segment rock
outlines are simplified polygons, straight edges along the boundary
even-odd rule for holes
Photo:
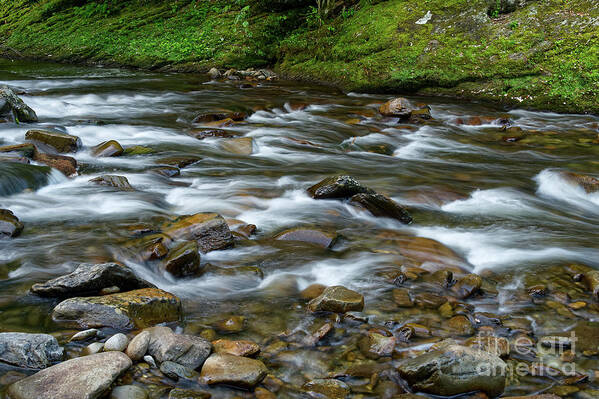
[[[201,274],[200,263],[200,257],[198,245],[196,241],[186,241],[177,245],[171,249],[167,257],[161,266],[164,270],[177,277],[196,276]]]
[[[72,342],[83,341],[96,336],[98,334],[99,330],[95,329],[86,329],[88,330],[81,331],[75,334],[71,337],[70,342]]]
[[[404,288],[395,288],[397,289],[393,289],[392,294],[394,302],[400,307],[413,307],[414,303],[410,296],[409,292],[410,291]]]
[[[129,267],[116,263],[109,263],[97,264],[85,263],[79,265],[72,273],[55,278],[44,283],[33,284],[31,292],[37,295],[45,297],[67,297],[93,295],[98,295],[102,289],[114,286],[119,287],[122,292],[144,288],[154,288],[152,284],[138,277]]]
[[[189,135],[199,140],[202,140],[206,138],[234,138],[240,134],[232,131],[217,129],[199,129],[190,131]]]
[[[304,289],[304,290],[300,292],[300,297],[305,300],[310,300],[314,299],[322,294],[326,288],[326,286],[325,285],[314,283],[316,284],[312,284]]]
[[[0,209],[0,239],[4,237],[16,237],[20,235],[24,228],[24,226],[14,214],[10,210],[4,209]]]
[[[68,299],[58,304],[54,309],[52,317],[55,322],[82,328],[103,327],[111,327],[117,329],[128,330],[136,328],[143,328],[160,323],[176,321],[181,318],[181,302],[176,296],[156,288],[146,288],[127,292],[95,297],[79,297]]]
[[[96,354],[102,351],[104,347],[104,343],[98,342],[94,342],[83,349],[81,353],[82,356],[87,356],[91,355]]]
[[[72,157],[68,156],[51,154],[41,153],[35,153],[34,160],[40,163],[42,163],[50,167],[58,170],[66,176],[69,177],[77,174],[77,169],[78,165],[76,159]]]
[[[215,327],[222,333],[237,333],[243,331],[245,328],[245,323],[246,319],[242,316],[231,316],[216,323]]]
[[[210,354],[212,347],[211,343],[200,337],[182,334],[175,334],[169,327],[153,327],[146,330],[150,333],[150,339],[147,353],[160,363],[167,361],[172,361],[194,370],[203,364]]]
[[[50,366],[51,364],[62,360],[63,350],[58,344],[57,340],[53,336],[45,334],[11,333],[12,332],[0,333],[0,362],[7,363],[16,366],[25,368],[40,369]]]
[[[362,311],[364,307],[364,299],[363,295],[342,286],[332,286],[326,288],[321,295],[309,302],[308,307],[311,311],[327,311],[339,313],[344,313],[350,311]]]
[[[50,182],[52,172],[51,168],[45,166],[41,166],[9,162],[4,163],[0,162],[0,196],[8,196],[28,189],[33,190],[37,190]]]
[[[101,143],[94,147],[92,147],[91,152],[93,156],[100,157],[114,157],[122,155],[124,151],[123,147],[115,140],[106,141]]]
[[[215,353],[221,353],[228,354],[236,356],[251,356],[257,354],[260,350],[259,345],[251,341],[243,340],[239,340],[235,341],[233,340],[219,339],[219,340],[212,342],[213,348]]]
[[[157,175],[169,178],[180,176],[180,170],[178,167],[165,165],[159,167],[150,169],[148,172]]]
[[[310,243],[325,248],[332,248],[339,236],[336,232],[327,232],[319,230],[299,227],[299,228],[288,229],[278,234],[274,237],[275,240],[286,241],[294,241]]]
[[[407,210],[388,197],[380,194],[367,194],[363,193],[361,194],[357,194],[351,197],[350,202],[355,205],[357,205],[367,210],[375,216],[380,217],[387,217],[395,219],[405,224],[409,224],[413,221]]]
[[[447,320],[447,326],[452,333],[458,335],[470,335],[474,334],[475,330],[470,321],[466,316],[462,315],[457,315]]]
[[[0,117],[5,117],[14,122],[20,122],[24,123],[33,122],[37,122],[38,120],[37,116],[34,110],[27,106],[16,94],[12,89],[7,86],[2,86],[0,89]]]
[[[81,146],[81,141],[79,137],[70,135],[69,134],[57,131],[33,129],[26,132],[25,138],[36,143],[40,143],[49,146],[60,153],[76,152]]]
[[[256,399],[276,399],[277,397],[275,394],[266,389],[261,387],[256,387],[254,393]]]
[[[130,184],[127,178],[123,176],[113,175],[103,175],[89,180],[89,182],[99,185],[104,186],[113,187],[118,189],[122,191],[134,191],[133,187]]]
[[[192,121],[192,123],[202,123],[217,122],[229,119],[233,121],[241,121],[247,118],[247,114],[243,112],[222,112],[220,113],[205,113],[197,115]]]
[[[231,138],[221,141],[220,144],[221,149],[233,154],[240,155],[251,155],[253,152],[254,146],[252,137],[240,137],[238,138]]]
[[[374,191],[360,184],[352,176],[332,176],[334,177],[329,177],[314,185],[307,189],[308,192],[313,199],[346,199],[361,193],[367,193],[374,194]]]
[[[401,377],[406,380],[413,390],[441,396],[451,396],[474,391],[483,391],[490,397],[497,397],[503,392],[506,382],[506,365],[499,357],[486,352],[458,345],[450,344],[440,349],[429,352],[403,362],[398,368]]]
[[[135,385],[124,385],[122,386],[118,386],[112,389],[109,399],[147,399],[148,395],[147,391],[143,388]]]
[[[202,159],[201,158],[192,156],[173,156],[159,159],[154,163],[165,165],[175,166],[181,169],[198,162]]]
[[[211,394],[207,392],[187,389],[175,388],[170,391],[169,394],[168,399],[207,399],[211,398]]]
[[[562,172],[561,175],[568,181],[579,186],[584,189],[586,193],[590,194],[599,191],[599,179],[594,177],[582,174],[571,172]]]
[[[126,370],[132,365],[131,360],[124,354],[120,352],[108,352],[72,359],[43,370],[33,375],[15,383],[8,388],[7,392],[12,399],[94,399],[102,397],[109,389],[113,382]]]
[[[163,226],[163,232],[174,239],[191,240],[197,241],[200,251],[206,253],[215,250],[225,249],[233,246],[234,241],[228,225],[223,217],[215,213],[200,213],[187,216],[182,216],[171,222]]]
[[[410,102],[406,99],[401,97],[390,100],[383,104],[379,108],[379,113],[384,116],[389,117],[397,117],[401,119],[406,119],[410,117],[413,108]]]
[[[593,297],[597,300],[599,300],[599,271],[595,270],[591,270],[583,274],[583,280],[588,290],[592,292]],[[1,226],[2,215],[0,210],[0,230]]]
[[[333,379],[315,379],[304,384],[302,388],[308,395],[309,397],[331,399],[345,399],[350,393],[350,387],[345,383],[339,380]]]
[[[422,267],[429,271],[439,270],[441,268],[448,269],[456,273],[467,273],[468,262],[458,255],[451,249],[439,242],[434,240],[422,237],[405,237],[398,241],[400,254],[417,262],[422,263]]]
[[[21,144],[5,146],[0,147],[0,153],[16,153],[26,158],[33,159],[35,154],[37,150],[34,144],[30,143]]]
[[[128,147],[124,149],[123,155],[131,156],[151,154],[155,152],[155,150],[151,148],[143,146],[131,146],[133,147]]]
[[[479,335],[468,339],[465,343],[466,346],[474,348],[474,349],[486,351],[492,354],[503,358],[507,357],[510,353],[510,344],[507,338],[499,337],[490,335],[488,336],[483,335]]]
[[[126,350],[126,354],[134,361],[139,361],[144,357],[147,352],[151,336],[150,331],[143,331],[136,335],[130,342]]]
[[[467,298],[478,292],[480,290],[482,283],[481,277],[475,274],[469,274],[457,280],[457,282],[452,288],[458,298],[463,299]]]
[[[14,163],[29,164],[30,160],[27,158],[23,157],[16,153],[0,153],[0,163]]]
[[[153,357],[149,355],[145,355],[142,359],[152,367],[155,368],[157,368],[156,362],[155,361]]]
[[[359,347],[363,355],[371,359],[377,359],[381,357],[390,357],[394,350],[396,341],[394,336],[390,332],[379,329],[371,329],[366,334],[366,336],[362,337],[359,342]]]
[[[103,349],[105,352],[114,351],[122,352],[126,349],[128,344],[128,340],[126,336],[121,333],[117,333],[111,337],[104,343],[104,347]]]
[[[267,368],[261,361],[245,357],[235,356],[227,354],[212,354],[206,361],[201,369],[200,380],[210,385],[217,384],[225,384],[245,388],[253,388],[264,379],[267,373]]]
[[[213,67],[208,72],[209,77],[213,80],[218,79],[221,75],[220,71],[217,69]]]
[[[429,107],[425,105],[425,107],[417,109],[412,110],[410,113],[409,119],[409,123],[413,123],[417,124],[426,123],[426,121],[433,119],[432,118]]]
[[[175,380],[183,379],[186,380],[196,380],[199,374],[194,370],[177,363],[170,361],[163,361],[160,366],[160,371],[167,376]]]

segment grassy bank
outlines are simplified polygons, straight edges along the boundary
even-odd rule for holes
[[[173,68],[183,70],[205,70],[213,66],[225,67],[274,66],[282,74],[293,78],[331,83],[351,91],[413,92],[488,100],[526,107],[571,112],[599,112],[599,10],[593,0],[547,0],[527,1],[519,7],[504,7],[505,0],[423,0],[418,2],[402,0],[344,2],[324,19],[307,2],[284,0],[269,2],[255,0],[211,1],[87,0],[5,0],[0,7],[0,46],[5,55],[48,58],[60,61],[90,61],[153,68]]]

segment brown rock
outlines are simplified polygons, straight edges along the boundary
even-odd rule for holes
[[[79,137],[70,135],[59,131],[36,129],[28,130],[25,136],[26,140],[29,140],[49,146],[60,153],[76,152],[81,146],[81,141]]]
[[[212,354],[205,362],[201,370],[200,380],[210,385],[217,384],[222,384],[231,385],[243,388],[253,388],[264,379],[267,373],[267,368],[261,361],[245,357],[235,356],[227,354]]]
[[[106,141],[99,144],[91,149],[92,154],[97,157],[114,157],[122,155],[124,151],[122,146],[118,142],[114,140],[109,140],[111,141]]]
[[[410,291],[404,288],[395,288],[397,289],[393,289],[392,293],[394,302],[400,307],[413,307],[414,303],[410,296],[409,292]]]
[[[240,155],[252,155],[254,148],[253,139],[250,137],[240,137],[238,138],[231,138],[224,140],[220,142],[221,149],[233,154]]]
[[[233,237],[225,220],[219,215],[215,213],[199,213],[194,215],[182,216],[172,222],[168,223],[163,226],[163,232],[169,236],[176,239],[191,240],[197,241],[200,251],[204,253],[214,250],[226,249],[234,245]]]
[[[407,99],[403,98],[396,98],[386,102],[379,107],[379,113],[384,116],[391,117],[398,117],[404,119],[409,118],[413,108],[411,104]]]
[[[326,288],[326,286],[325,285],[314,283],[316,284],[312,284],[300,292],[300,297],[305,300],[311,300],[319,296],[323,293]]]
[[[327,232],[319,230],[299,227],[299,228],[288,229],[278,234],[274,237],[275,240],[286,241],[294,241],[310,243],[325,248],[329,248],[333,247],[339,236],[336,232]]]
[[[260,351],[260,347],[255,343],[251,341],[243,340],[232,340],[221,339],[212,342],[213,348],[215,353],[223,353],[238,356],[246,356],[244,357],[252,356],[256,354]]]
[[[24,226],[14,214],[10,210],[4,209],[0,209],[0,238],[5,237],[16,237],[20,235],[24,228]]]
[[[58,170],[66,176],[72,176],[77,174],[77,162],[75,158],[69,156],[59,155],[40,153],[35,153],[34,160],[40,163],[42,163],[50,167]]]
[[[327,311],[339,313],[344,313],[350,311],[362,311],[364,306],[364,299],[363,295],[342,286],[332,286],[326,288],[321,295],[309,302],[308,307],[311,311]]]
[[[458,281],[452,288],[458,298],[463,299],[467,298],[478,292],[480,290],[482,283],[481,277],[476,274],[469,274],[458,280]]]
[[[171,249],[167,257],[161,267],[166,271],[177,277],[196,276],[201,274],[199,248],[196,241],[184,241]]]
[[[333,379],[315,379],[304,384],[302,388],[308,395],[309,397],[331,399],[344,399],[349,395],[351,391],[349,386],[345,383],[339,380]]]

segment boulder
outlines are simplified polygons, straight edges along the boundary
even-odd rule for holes
[[[160,323],[178,321],[181,316],[181,301],[174,295],[156,288],[146,288],[128,292],[94,297],[77,297],[68,299],[58,304],[53,310],[52,317],[55,322],[64,324],[78,328],[87,328],[110,327],[117,329],[128,330],[139,328],[143,328]]]
[[[76,152],[81,146],[81,141],[79,137],[70,135],[59,131],[49,130],[34,129],[26,132],[25,139],[48,146],[60,153]]]
[[[208,72],[209,77],[213,80],[218,79],[221,75],[220,71],[216,68],[212,67]]]
[[[74,271],[69,274],[61,276],[43,283],[34,284],[31,289],[31,292],[37,295],[45,297],[68,297],[92,295],[99,295],[102,290],[109,287],[118,286],[121,292],[145,288],[154,288],[152,284],[138,277],[129,267],[116,263],[109,263],[97,264],[85,263],[79,265]]]
[[[390,100],[383,104],[379,108],[379,113],[384,116],[389,117],[396,117],[402,119],[408,119],[410,116],[413,109],[414,109],[411,103],[405,98],[399,98]]]
[[[582,174],[571,172],[562,172],[562,176],[568,181],[584,189],[586,193],[590,194],[599,191],[599,179],[594,177]]]
[[[146,355],[150,340],[151,336],[150,331],[143,331],[136,335],[130,342],[126,350],[126,354],[134,361],[138,361],[142,359]]]
[[[113,187],[119,190],[124,191],[134,191],[133,187],[130,184],[127,178],[123,176],[113,175],[103,175],[89,180],[89,182],[99,185],[104,186]]]
[[[103,349],[105,352],[114,351],[123,352],[127,347],[128,343],[128,339],[125,335],[121,333],[117,333],[105,341]]]
[[[232,138],[226,139],[220,142],[220,146],[223,150],[233,154],[240,155],[252,155],[254,148],[253,139],[250,137],[241,137],[237,138]]]
[[[315,229],[298,227],[300,228],[289,229],[277,234],[274,238],[275,240],[286,241],[293,241],[304,242],[327,248],[331,248],[337,240],[339,236],[336,232],[327,232]]]
[[[497,356],[490,353],[459,345],[451,344],[421,355],[403,362],[398,368],[401,377],[406,380],[413,390],[441,396],[451,396],[476,391],[482,391],[492,398],[503,394],[506,382],[506,364]]]
[[[196,276],[200,274],[200,257],[198,245],[196,241],[185,241],[178,244],[171,249],[167,257],[161,265],[162,269],[177,277]]]
[[[101,143],[94,147],[92,147],[91,152],[93,156],[100,157],[114,157],[122,155],[124,151],[123,147],[115,140],[110,140]]]
[[[72,157],[68,156],[35,152],[37,153],[34,156],[34,160],[38,162],[46,165],[50,167],[58,170],[66,176],[69,177],[77,174],[77,169],[78,165],[76,159]]]
[[[0,239],[4,237],[17,237],[21,233],[24,228],[24,226],[14,214],[10,210],[4,209],[0,209]]]
[[[309,302],[308,307],[311,311],[327,311],[339,313],[343,313],[351,311],[362,311],[364,307],[364,299],[363,295],[342,286],[332,286],[326,288],[321,295]]]
[[[225,249],[233,246],[234,241],[228,225],[223,217],[215,213],[200,213],[187,216],[182,216],[169,223],[166,223],[163,227],[163,232],[167,235],[175,239],[188,240],[195,240],[201,252],[206,253],[215,250]]]
[[[2,86],[0,89],[0,117],[7,118],[13,122],[20,122],[24,123],[33,122],[37,122],[38,120],[37,116],[34,110],[27,106],[16,94],[12,89],[7,86]]]
[[[374,194],[374,191],[362,185],[350,176],[332,176],[325,179],[307,189],[310,196],[315,199],[346,199],[361,193],[367,193]]]
[[[212,347],[210,342],[200,337],[183,334],[176,334],[168,327],[159,326],[146,329],[150,334],[150,338],[147,353],[160,363],[167,361],[172,361],[193,370],[201,366],[211,353]]]
[[[125,354],[118,352],[106,352],[72,359],[48,368],[13,384],[7,390],[8,395],[13,399],[96,399],[104,396],[116,379],[133,364]]]
[[[380,194],[369,194],[364,193],[360,194],[357,194],[351,197],[350,201],[351,203],[367,210],[376,217],[387,217],[395,219],[405,224],[410,224],[413,220],[405,208],[404,208],[388,197]]]
[[[220,353],[222,354],[212,354],[205,362],[201,370],[200,377],[200,381],[210,385],[217,384],[224,384],[244,388],[253,388],[264,379],[267,373],[267,368],[261,361],[245,357],[236,356]]]
[[[0,333],[0,362],[7,363],[16,366],[25,368],[40,369],[45,368],[56,362],[62,360],[63,354],[63,349],[58,344],[57,340],[53,336],[46,334],[8,333]]]
[[[220,339],[212,342],[213,348],[215,353],[221,353],[233,355],[238,356],[252,356],[256,354],[260,351],[259,345],[251,341],[243,340],[234,340]]]
[[[335,379],[315,379],[303,384],[302,389],[307,393],[309,397],[329,399],[345,399],[350,393],[351,389],[345,382]]]

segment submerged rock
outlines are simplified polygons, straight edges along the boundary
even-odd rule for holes
[[[21,192],[27,189],[36,190],[49,183],[53,171],[50,167],[8,162],[6,163],[0,163],[0,196],[6,196]]]
[[[49,146],[60,153],[76,152],[82,145],[79,137],[70,135],[62,132],[51,130],[32,129],[26,132],[25,138],[29,140]]]
[[[136,328],[143,328],[160,323],[178,321],[181,316],[181,301],[174,295],[156,288],[146,288],[128,292],[94,297],[79,297],[68,299],[58,304],[54,309],[52,317],[55,322],[81,328],[111,327],[117,329],[128,330]]]
[[[210,399],[212,395],[207,392],[196,390],[176,388],[170,391],[169,394],[168,399]]]
[[[307,393],[309,397],[331,399],[344,399],[349,395],[351,391],[349,386],[345,382],[335,379],[315,379],[303,384],[302,389]]]
[[[153,288],[154,285],[138,277],[129,267],[115,263],[91,264],[85,263],[78,266],[72,273],[55,278],[44,283],[33,284],[31,292],[37,295],[47,297],[69,297],[89,295],[99,295],[102,290],[109,287],[117,286],[122,292],[144,288]]]
[[[0,362],[7,363],[16,366],[25,368],[40,369],[45,368],[56,362],[62,360],[63,354],[63,349],[58,344],[57,339],[50,335],[46,334],[8,333],[0,333]]]
[[[220,339],[212,343],[215,353],[223,353],[238,356],[251,356],[257,354],[260,350],[259,345],[251,341],[243,340],[234,340]]]
[[[123,176],[113,175],[103,175],[89,180],[89,182],[99,185],[113,187],[123,191],[134,191],[133,187],[130,184],[127,178]]]
[[[376,328],[368,331],[365,336],[360,339],[359,343],[359,347],[363,355],[371,359],[377,359],[381,357],[390,357],[392,354],[395,347],[396,339],[390,332],[382,329],[376,329]]]
[[[124,151],[123,147],[115,140],[110,140],[101,143],[91,149],[92,155],[99,157],[114,157],[122,155]]]
[[[452,288],[458,298],[463,299],[467,298],[471,296],[479,291],[482,285],[482,281],[481,277],[475,274],[468,274],[458,280],[456,284]]]
[[[4,237],[16,237],[21,234],[22,230],[24,229],[24,225],[19,220],[10,210],[4,209],[0,209],[0,239]]]
[[[587,271],[583,276],[583,280],[588,290],[592,292],[594,298],[599,300],[599,271],[595,270]],[[0,222],[1,220],[1,212],[0,214]]]
[[[339,236],[336,232],[327,232],[315,229],[305,228],[297,228],[289,229],[277,234],[274,238],[275,240],[286,241],[296,241],[310,243],[326,248],[331,248],[335,243]]]
[[[196,336],[183,334],[175,334],[170,328],[160,326],[146,329],[150,334],[150,338],[147,353],[160,363],[167,361],[175,362],[193,370],[201,366],[211,353],[212,347],[211,343],[204,339]]]
[[[175,177],[180,175],[180,172],[181,174],[179,167],[164,165],[154,168],[151,169],[147,172],[157,175],[169,178]]]
[[[321,295],[309,302],[308,307],[311,311],[327,311],[339,313],[343,313],[351,311],[362,311],[364,306],[364,299],[363,295],[342,286],[332,286],[326,288]]]
[[[329,177],[314,185],[307,189],[308,192],[313,199],[346,199],[358,194],[365,193],[374,194],[375,192],[367,187],[363,186],[352,177],[350,176],[332,176],[334,177]]]
[[[429,352],[403,362],[398,368],[401,377],[407,381],[413,390],[441,396],[451,396],[476,391],[482,391],[490,397],[497,397],[503,393],[506,382],[506,365],[498,356],[482,351],[458,345],[448,345],[440,349]]]
[[[215,213],[200,213],[187,216],[182,216],[171,222],[163,226],[163,232],[174,239],[191,240],[195,240],[201,252],[206,253],[215,250],[225,249],[233,246],[234,240],[228,225],[223,217]]]
[[[114,381],[133,364],[125,354],[118,352],[106,352],[72,359],[48,368],[9,386],[7,392],[12,399],[96,399],[101,397],[107,392]]]
[[[195,380],[198,378],[199,374],[194,370],[184,366],[178,363],[170,361],[163,361],[160,366],[160,371],[167,376],[172,379],[177,380],[181,379],[188,380]]]
[[[225,384],[245,388],[253,388],[264,379],[267,373],[267,368],[261,361],[245,357],[236,356],[220,353],[222,354],[214,354],[209,357],[204,364],[201,371],[200,377],[202,381],[210,385],[217,384]]]
[[[220,142],[220,147],[224,150],[230,153],[238,155],[252,155],[254,148],[253,139],[250,137],[241,137],[237,138],[231,138],[224,140]]]
[[[177,277],[196,276],[200,274],[200,259],[199,248],[196,241],[186,241],[177,245],[171,249],[167,257],[162,264],[161,267],[166,271]]]
[[[121,386],[118,386],[112,389],[109,399],[147,399],[148,395],[147,391],[143,388],[139,386],[135,385],[125,385]]]
[[[154,163],[165,165],[175,166],[181,169],[198,162],[202,159],[201,158],[192,156],[173,156],[159,159]]]
[[[381,194],[368,194],[364,193],[352,196],[350,200],[351,203],[359,206],[367,210],[375,216],[380,217],[387,217],[395,219],[405,224],[410,224],[413,220],[405,208],[404,208],[391,199]]]
[[[0,89],[0,117],[6,117],[13,122],[21,122],[25,123],[32,122],[37,122],[38,118],[34,110],[25,104],[16,94],[12,89],[7,86],[2,86]]]

